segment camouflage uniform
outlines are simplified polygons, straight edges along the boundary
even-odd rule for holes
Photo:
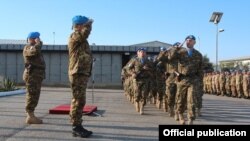
[[[156,74],[157,90],[157,108],[161,108],[162,100],[163,102],[163,97],[165,97],[165,90],[166,92],[165,88],[166,90],[165,86],[166,88],[165,79],[166,81],[165,77],[165,73],[164,73],[165,71],[163,67],[160,67],[158,66],[155,72]]]
[[[221,91],[220,93],[220,84],[219,80],[220,76],[220,72],[218,70],[216,73],[215,80],[216,94],[216,95],[220,95]]]
[[[157,74],[154,72],[156,72],[156,68],[154,63],[150,60],[149,61],[151,67],[152,65],[151,74],[152,74],[149,82],[149,96],[148,96],[150,104],[151,103],[156,104],[157,96],[157,77],[156,79],[157,75],[156,77]]]
[[[242,74],[239,70],[236,75],[236,85],[237,95],[238,93],[237,97],[240,98],[241,98],[243,94],[243,89],[242,84],[243,80],[242,82],[243,78]]]
[[[171,57],[170,60],[168,55],[174,54],[175,50],[176,52],[176,47],[171,47],[166,54],[167,58],[161,61],[167,60],[164,62],[166,62],[165,67],[166,65],[166,77],[167,75],[166,84],[166,95],[167,99],[168,109],[169,114],[171,117],[175,115],[176,109],[175,110],[176,106],[175,104],[176,102],[176,93],[177,89],[176,82],[176,76],[175,72],[178,71],[178,60],[177,56],[169,56]],[[177,117],[176,120],[178,119]]]
[[[140,112],[140,114],[143,114],[143,107],[145,106],[146,102],[149,92],[149,82],[151,77],[152,79],[152,67],[150,62],[146,57],[142,59],[143,58],[136,57],[136,58],[132,60],[128,67],[129,70],[132,75],[133,79],[135,104],[137,112]],[[146,67],[147,69],[144,68]]]
[[[132,84],[133,86],[131,74],[128,73],[128,69],[127,68],[130,63],[132,59],[123,67],[121,77],[122,77],[124,92],[125,90],[125,95],[130,102],[133,103],[134,101],[133,97],[133,93]]]
[[[249,77],[247,73],[246,71],[243,76],[243,84],[242,82],[244,95],[245,98],[249,98],[249,86],[248,77]]]
[[[167,104],[166,106],[166,97],[165,93],[166,89],[165,79],[166,81],[165,74],[165,64],[160,60],[159,59],[163,57],[165,53],[166,52],[162,50],[161,52],[160,50],[160,52],[155,59],[155,63],[156,71],[154,73],[156,74],[157,88],[157,95],[158,93],[157,98],[158,98],[157,103],[157,108],[161,108],[161,105],[164,105],[163,109],[164,111],[168,110],[166,108]]]
[[[226,79],[225,74],[226,73],[222,72],[221,71],[219,79],[220,89],[220,93],[221,91],[220,95],[223,96],[226,94],[225,85],[226,83]]]
[[[68,46],[69,52],[69,68],[68,72],[70,84],[72,91],[72,98],[70,112],[70,116],[73,126],[81,125],[82,121],[82,108],[84,107],[86,100],[86,93],[87,83],[89,78],[91,74],[92,64],[92,55],[87,39],[91,31],[91,25],[86,25],[88,26],[84,26],[83,30],[80,32],[76,31],[71,34],[69,40]]]
[[[43,56],[41,52],[42,42],[39,43],[41,44],[35,44],[34,46],[30,45],[27,45],[24,47],[23,54],[25,66],[25,69],[23,75],[23,80],[25,81],[26,85],[27,92],[26,97],[26,112],[34,112],[35,108],[37,105],[39,100],[41,87],[42,80],[45,79],[45,62]]]
[[[231,87],[232,97],[236,97],[237,96],[236,83],[236,76],[235,72],[232,72],[231,76],[230,87]]]
[[[192,122],[195,118],[196,117],[195,112],[196,103],[197,99],[196,95],[198,90],[199,90],[199,86],[197,84],[202,82],[203,81],[199,82],[202,74],[202,56],[200,52],[194,49],[191,57],[188,56],[188,52],[186,48],[181,48],[179,49],[173,53],[168,56],[170,60],[175,57],[174,56],[178,57],[179,62],[178,67],[178,73],[177,92],[177,96],[176,101],[177,111],[179,115],[180,122],[181,124],[185,124],[183,114],[187,106],[187,112],[188,120]]]
[[[34,124],[39,124],[43,121],[39,119],[34,116],[34,112],[39,100],[41,88],[42,80],[45,79],[45,63],[41,50],[42,46],[42,42],[40,42],[33,45],[26,45],[23,50],[23,56],[25,65],[25,69],[23,75],[23,80],[25,81],[26,87],[26,110],[27,114],[26,123],[31,124],[36,123]]]
[[[230,84],[231,80],[231,76],[229,72],[226,72],[226,81],[225,85],[226,93],[228,96],[231,96],[231,88]]]

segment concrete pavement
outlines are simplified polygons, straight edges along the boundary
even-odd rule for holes
[[[24,123],[25,117],[25,112],[24,108],[25,104],[25,95],[19,95],[4,97],[0,97],[0,141],[65,141],[76,140],[99,141],[108,141],[112,140],[129,141],[154,141],[158,140],[158,124],[178,124],[174,119],[169,117],[166,113],[161,110],[158,110],[154,105],[150,104],[146,105],[145,110],[145,115],[139,115],[131,104],[125,98],[122,90],[94,89],[94,104],[98,106],[98,110],[97,113],[102,115],[102,117],[92,115],[83,117],[83,124],[88,130],[92,130],[94,133],[90,138],[84,139],[72,137],[71,132],[71,126],[69,122],[69,115],[61,115],[49,114],[49,109],[62,104],[66,104],[70,103],[71,97],[71,90],[68,88],[52,88],[46,87],[42,89],[41,96],[38,107],[37,107],[35,112],[37,116],[43,118],[44,124],[40,125],[28,125]],[[250,100],[209,95],[204,95],[204,107],[202,111],[203,116],[195,120],[194,124],[250,124]],[[87,104],[92,104],[92,91],[90,88],[87,92]]]

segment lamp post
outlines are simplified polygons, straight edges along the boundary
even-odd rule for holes
[[[219,32],[223,32],[224,30],[223,31],[219,31],[218,28],[218,24],[220,21],[222,17],[223,13],[221,12],[213,12],[213,13],[210,19],[210,22],[213,22],[216,26],[216,71],[218,71],[218,34]]]
[[[53,32],[53,45],[55,45],[55,32]]]

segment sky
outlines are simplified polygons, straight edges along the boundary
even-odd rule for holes
[[[218,26],[226,31],[218,33],[218,60],[222,60],[248,56],[250,56],[249,46],[250,36],[250,0],[1,0],[0,3],[0,39],[10,39],[25,40],[29,32],[34,31],[39,31],[44,44],[60,44],[64,45],[68,43],[68,38],[72,31],[72,18],[76,15],[83,15],[94,19],[94,21],[91,34],[88,39],[90,44],[103,45],[130,45],[153,41],[158,41],[172,44],[176,42],[183,42],[187,35],[193,35],[197,38],[195,48],[203,54],[208,56],[211,62],[215,62],[216,58],[216,27],[214,23],[209,22],[213,12],[223,12],[222,18]]]

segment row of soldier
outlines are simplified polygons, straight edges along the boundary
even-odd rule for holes
[[[204,76],[203,81],[204,85],[203,89],[205,93],[206,93],[223,96],[226,95],[226,96],[242,98],[250,98],[250,71],[244,71],[238,70],[236,71],[231,71],[233,72],[225,71],[221,71],[205,73]]]
[[[153,103],[157,103],[156,104],[159,109],[163,105],[163,109],[169,113],[170,117],[174,117],[181,124],[185,124],[184,112],[187,111],[188,124],[192,124],[196,117],[196,111],[199,116],[202,106],[203,84],[202,57],[201,53],[194,48],[195,42],[196,44],[195,38],[192,34],[186,37],[185,41],[182,45],[178,42],[171,47],[167,50],[162,49],[162,50],[154,61],[150,61],[147,57],[145,48],[139,48],[137,51],[137,56],[131,59],[126,66],[122,69],[122,78],[124,86],[125,94],[129,99],[135,106],[136,111],[143,115],[144,107],[148,99],[152,100],[153,98]],[[187,49],[181,46],[186,42]]]

